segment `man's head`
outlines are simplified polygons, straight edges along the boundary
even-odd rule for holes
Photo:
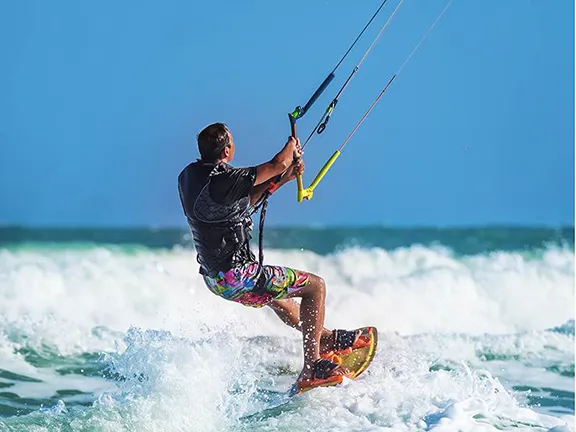
[[[228,162],[232,160],[235,150],[235,145],[231,135],[226,125],[222,123],[214,123],[203,129],[197,136],[198,148],[203,162],[212,163],[220,161]]]

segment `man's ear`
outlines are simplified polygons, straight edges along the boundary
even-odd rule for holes
[[[230,155],[231,151],[230,147],[227,146],[223,149],[222,154],[222,159],[228,158]]]

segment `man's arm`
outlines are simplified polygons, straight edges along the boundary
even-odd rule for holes
[[[304,164],[302,159],[298,159],[298,161],[290,165],[288,169],[277,183],[277,189],[278,189],[295,178],[297,175],[301,175],[304,170]],[[269,186],[273,182],[274,178],[272,178],[262,183],[252,187],[250,194],[250,205],[254,205],[258,201]]]
[[[301,157],[302,153],[300,147],[299,140],[291,136],[284,147],[279,153],[275,155],[273,159],[263,164],[257,166],[256,177],[254,184],[253,190],[261,189],[258,187],[266,183],[259,195],[263,193],[270,181],[287,170],[291,165],[294,159]]]
[[[269,179],[264,182],[252,187],[250,194],[250,205],[254,205],[258,201],[269,186],[273,182],[274,178]],[[284,185],[287,181],[287,177],[283,176],[281,180],[277,184],[277,189]]]

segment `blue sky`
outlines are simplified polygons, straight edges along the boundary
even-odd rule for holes
[[[0,223],[29,225],[156,226],[184,225],[176,188],[176,177],[182,168],[197,157],[195,135],[207,124],[221,120],[229,125],[237,143],[236,166],[258,164],[274,156],[289,136],[287,113],[307,100],[379,5],[381,0],[272,2],[262,0],[198,2],[179,0],[160,2],[146,0],[114,2],[40,1],[21,0],[0,4],[0,34],[3,54],[0,72]],[[317,190],[313,200],[297,204],[295,183],[287,186],[271,199],[267,218],[270,225],[295,224],[335,225],[384,224],[388,225],[571,224],[574,218],[574,2],[517,0],[476,2],[456,0],[347,146],[339,160]],[[441,0],[407,0],[344,94],[326,132],[307,146],[305,182],[309,183],[330,154],[337,148],[445,5]],[[326,93],[298,124],[305,137],[399,1],[391,0],[341,68]]]

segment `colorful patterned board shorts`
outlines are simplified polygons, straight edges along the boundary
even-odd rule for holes
[[[213,277],[204,276],[204,280],[207,286],[213,293],[226,299],[240,303],[246,306],[259,308],[268,304],[273,300],[283,299],[307,286],[310,280],[310,274],[298,271],[288,267],[263,265],[261,277],[265,279],[256,287],[259,269],[259,263],[251,262],[224,272],[219,272],[217,276]]]

